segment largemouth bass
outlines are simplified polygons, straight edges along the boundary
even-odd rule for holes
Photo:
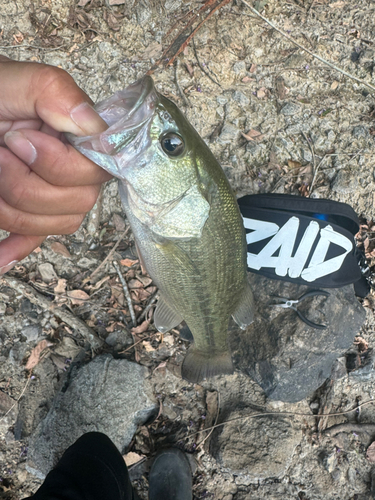
[[[245,231],[237,203],[225,174],[207,146],[174,103],[156,91],[151,77],[147,76],[96,105],[95,109],[110,127],[100,135],[85,137],[67,137],[77,150],[119,179],[119,189],[123,206],[133,231],[141,261],[159,290],[160,296],[154,316],[155,326],[161,332],[165,332],[185,321],[194,338],[194,343],[189,349],[182,365],[182,377],[194,383],[213,375],[234,372],[227,342],[228,325],[231,315],[242,329],[251,324],[253,317],[253,296],[247,280]]]

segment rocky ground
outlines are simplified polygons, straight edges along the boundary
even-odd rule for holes
[[[10,499],[23,498],[35,491],[56,454],[81,431],[99,429],[108,433],[124,453],[140,497],[147,498],[147,475],[152,457],[159,448],[173,443],[189,453],[194,474],[194,497],[233,500],[255,499],[314,500],[326,499],[367,500],[375,494],[372,469],[375,459],[371,444],[375,436],[375,406],[370,404],[359,406],[373,397],[375,382],[373,347],[375,343],[374,292],[359,303],[350,289],[334,297],[357,312],[356,321],[344,324],[311,342],[316,361],[326,356],[324,370],[302,381],[300,371],[293,374],[300,401],[296,402],[279,390],[276,400],[262,379],[252,380],[256,370],[251,368],[251,354],[259,343],[246,341],[258,334],[265,357],[274,347],[261,320],[269,284],[251,276],[258,301],[258,320],[245,333],[230,332],[237,369],[234,375],[216,378],[199,386],[180,379],[179,368],[189,343],[180,340],[177,329],[163,336],[155,331],[152,321],[153,301],[157,291],[148,277],[141,272],[128,223],[121,210],[115,180],[106,185],[101,199],[78,232],[70,236],[53,236],[0,281],[0,497]],[[230,2],[206,21],[172,66],[165,66],[164,50],[203,2],[174,0],[81,0],[75,3],[62,0],[2,0],[0,12],[0,53],[19,60],[31,60],[60,66],[69,72],[96,102],[144,75],[151,68],[158,89],[178,104],[220,161],[237,195],[273,192],[328,198],[350,203],[362,220],[360,241],[373,272],[375,217],[374,121],[375,115],[374,91],[302,50],[256,15],[240,0]],[[375,86],[374,3],[369,0],[289,0],[252,2],[257,10],[299,44],[369,85]],[[300,352],[305,352],[311,333],[290,314],[287,321]],[[132,326],[129,309],[114,261],[128,282],[138,326]],[[283,353],[275,352],[281,372],[286,373]],[[278,284],[278,291],[297,292],[287,284]],[[224,423],[210,434],[205,429],[215,423]],[[46,437],[53,437],[53,449],[46,444]]]

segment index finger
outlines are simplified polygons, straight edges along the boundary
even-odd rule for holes
[[[76,135],[91,135],[105,130],[108,126],[100,117],[91,106],[92,102],[89,98],[76,84],[71,76],[60,68],[32,62],[19,62],[6,59],[2,57],[0,61],[0,80],[1,84],[0,105],[0,121],[40,119],[56,130],[63,132],[70,132]]]

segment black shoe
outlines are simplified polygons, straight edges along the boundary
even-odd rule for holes
[[[189,462],[185,454],[177,448],[172,448],[162,451],[157,455],[152,465],[149,477],[149,500],[192,500],[192,475]]]

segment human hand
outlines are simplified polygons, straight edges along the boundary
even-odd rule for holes
[[[40,245],[46,236],[53,234],[70,234],[78,229],[85,215],[93,206],[99,193],[101,184],[110,179],[110,175],[82,155],[64,140],[63,131],[83,136],[101,132],[107,128],[106,124],[93,109],[89,98],[66,72],[58,68],[41,64],[12,61],[0,55],[0,229],[10,232],[9,236],[0,242],[0,275],[6,272]]]

